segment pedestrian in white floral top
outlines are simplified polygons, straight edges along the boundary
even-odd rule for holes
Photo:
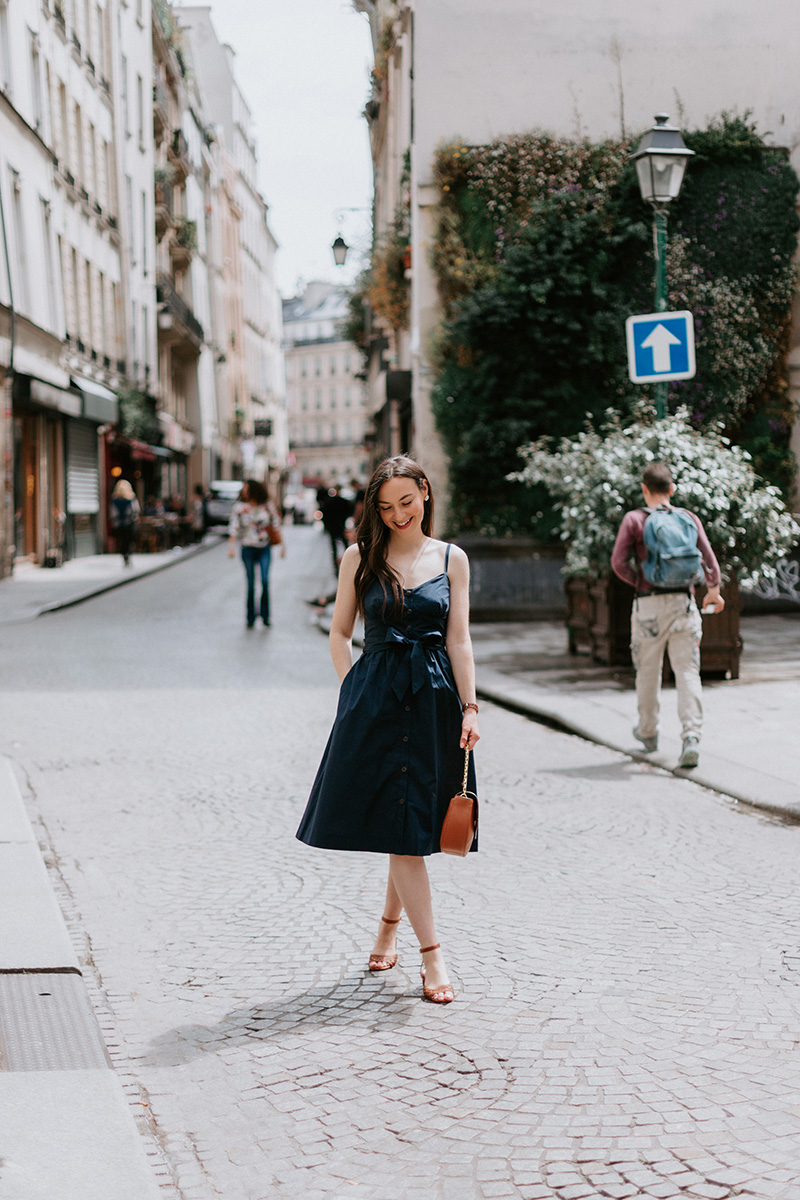
[[[256,620],[255,587],[256,566],[258,566],[261,580],[261,590],[259,614],[265,627],[270,625],[270,607],[268,581],[272,544],[280,545],[282,558],[286,553],[280,530],[280,520],[276,507],[270,500],[264,485],[256,480],[247,480],[243,486],[241,494],[232,511],[229,527],[229,556],[234,557],[237,540],[241,546],[241,555],[247,578],[247,606],[246,611],[247,629],[253,629]]]

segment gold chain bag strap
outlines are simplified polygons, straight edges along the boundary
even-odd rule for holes
[[[443,853],[464,857],[468,854],[477,834],[479,806],[477,796],[467,790],[470,747],[468,742],[465,751],[464,772],[461,792],[451,798],[442,828],[440,842],[440,848]]]

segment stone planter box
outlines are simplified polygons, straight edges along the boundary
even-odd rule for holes
[[[469,555],[471,580],[470,593],[471,619],[477,621],[511,621],[562,618],[565,612],[562,551],[522,537],[495,539],[463,534],[456,542]]]
[[[631,666],[630,622],[634,590],[615,576],[590,578],[569,578],[566,582],[568,644],[570,653],[587,652],[593,660],[608,666]],[[727,605],[722,614],[702,617],[703,637],[701,645],[701,674],[707,676],[728,676],[732,679],[738,678],[742,643],[740,631],[741,595],[735,576],[721,591]],[[706,587],[696,587],[697,607],[702,608]],[[671,680],[672,674],[665,654],[664,680]]]

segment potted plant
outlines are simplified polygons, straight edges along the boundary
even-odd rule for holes
[[[611,409],[600,431],[590,426],[575,438],[564,438],[554,447],[551,439],[542,438],[520,449],[526,466],[513,477],[527,485],[544,484],[559,508],[561,537],[566,543],[565,572],[571,649],[587,648],[595,659],[614,665],[629,662],[629,621],[633,591],[610,574],[610,559],[618,527],[625,512],[643,505],[640,479],[647,462],[663,461],[669,465],[676,483],[675,503],[698,514],[721,564],[727,604],[723,615],[704,618],[702,670],[738,673],[739,639],[739,584],[774,576],[776,565],[796,543],[800,530],[782,500],[780,490],[758,479],[747,451],[730,443],[718,426],[701,431],[692,426],[687,409],[657,420],[650,409],[642,405],[628,424]]]

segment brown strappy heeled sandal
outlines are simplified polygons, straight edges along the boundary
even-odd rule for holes
[[[425,986],[426,969],[423,961],[420,972],[423,985],[423,994],[425,999],[434,1003],[446,1004],[454,1001],[454,990],[452,984],[448,983],[435,988],[429,988]],[[438,942],[437,944],[420,949],[420,953],[423,954],[441,948]]]
[[[399,959],[397,953],[390,955],[370,954],[368,967],[369,971],[375,972],[388,970],[394,967]],[[394,920],[390,920],[382,916],[381,921],[388,925],[397,925],[402,918],[398,918]]]

